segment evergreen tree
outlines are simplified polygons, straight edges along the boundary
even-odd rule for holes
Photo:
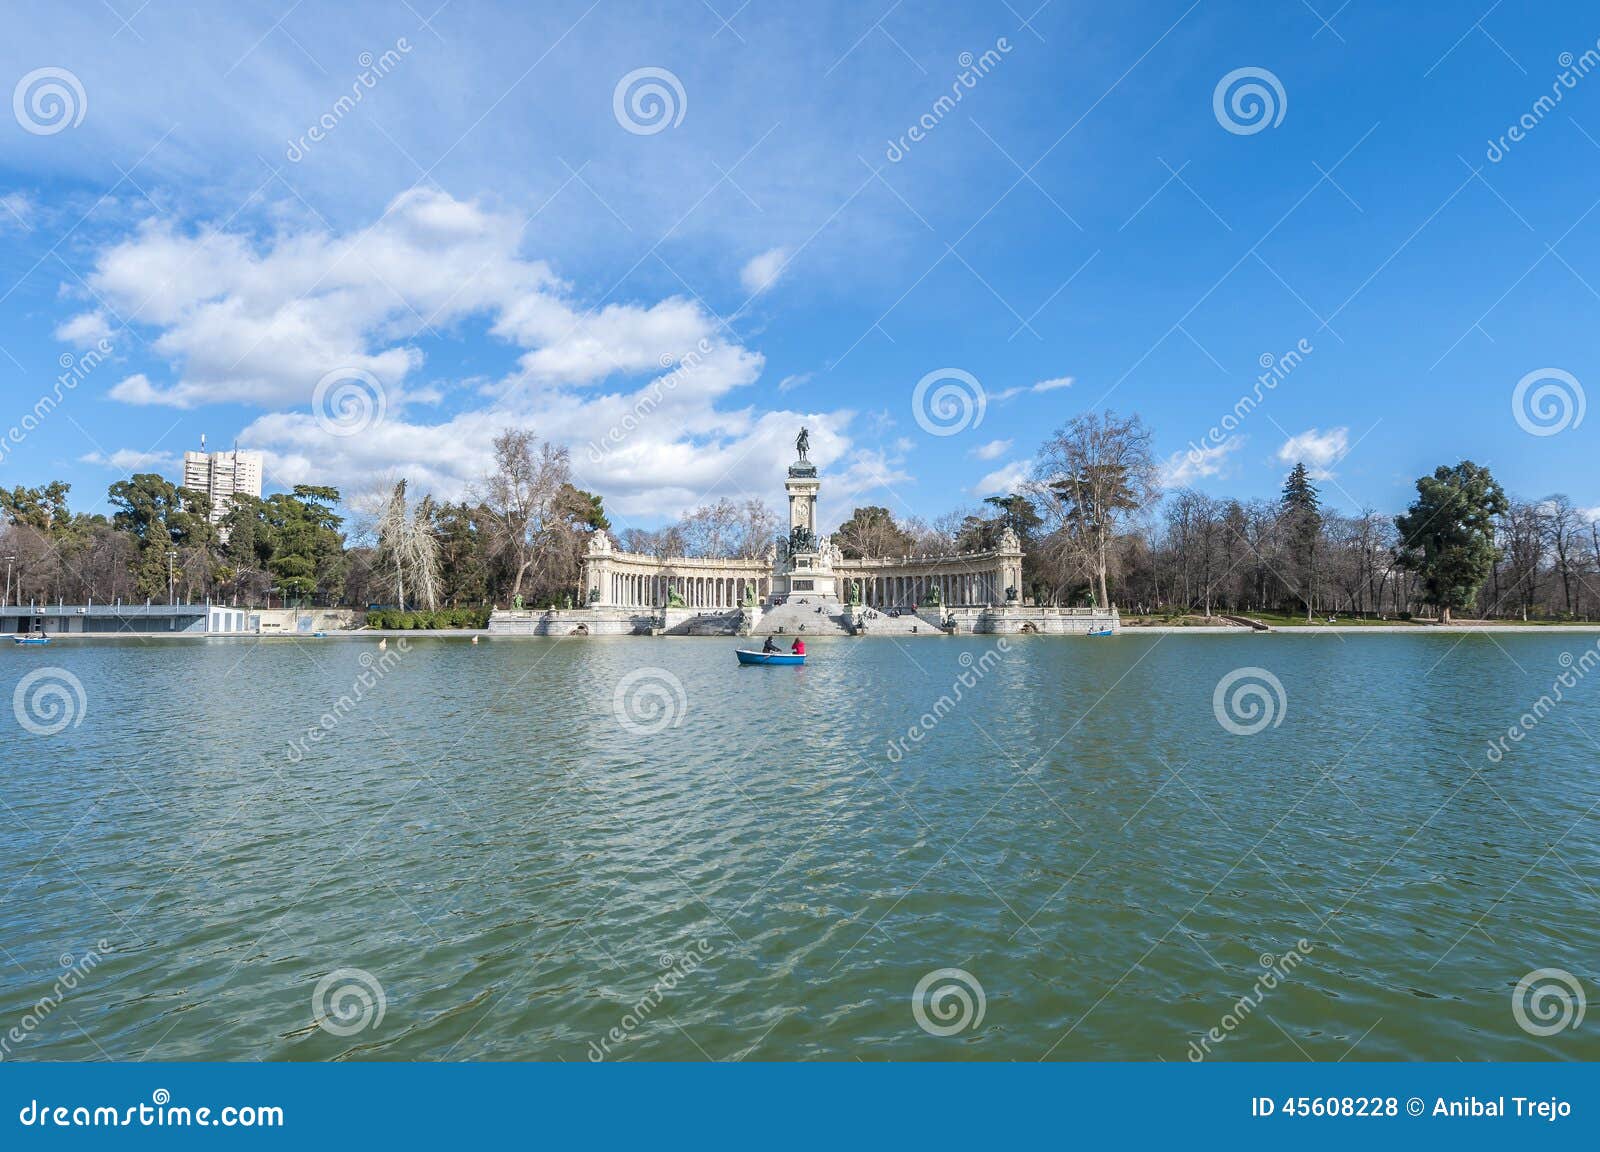
[[[487,600],[489,593],[489,567],[482,509],[466,502],[436,506],[431,530],[439,546],[443,601],[453,607],[476,606]]]
[[[1320,497],[1303,462],[1298,462],[1286,480],[1281,499],[1283,524],[1290,579],[1299,589],[1306,608],[1307,622],[1311,620],[1317,569],[1317,546],[1321,535],[1323,519],[1320,510]]]
[[[572,525],[590,531],[609,530],[610,523],[604,512],[603,499],[600,495],[581,489],[569,483],[564,483],[558,491],[556,499],[557,506]]]
[[[1418,496],[1406,514],[1396,517],[1395,524],[1400,535],[1398,567],[1417,573],[1421,581],[1424,601],[1440,609],[1440,623],[1450,623],[1452,611],[1471,605],[1500,555],[1495,544],[1495,519],[1507,511],[1506,495],[1487,469],[1467,460],[1453,466],[1441,466],[1416,482]]]
[[[343,554],[342,518],[332,511],[339,499],[339,490],[329,487],[299,485],[289,494],[275,494],[264,503],[273,543],[268,567],[284,596],[300,600],[321,592],[329,603],[337,602],[342,592],[346,561]]]
[[[209,555],[216,542],[216,529],[209,521],[210,499],[203,493],[176,486],[157,474],[136,474],[131,479],[114,483],[108,489],[108,498],[118,509],[112,519],[115,527],[132,535],[138,542],[138,554],[134,569],[136,591],[151,599],[168,596],[177,559],[168,552],[183,552],[186,573],[198,559],[202,577],[209,578]]]
[[[58,535],[72,523],[72,518],[67,501],[70,485],[61,481],[53,481],[41,487],[33,488],[18,486],[8,491],[0,486],[0,512],[12,525],[23,525],[53,536]]]

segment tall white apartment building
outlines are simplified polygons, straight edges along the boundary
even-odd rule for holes
[[[211,502],[210,521],[217,522],[226,514],[232,499],[238,493],[260,498],[262,491],[263,456],[260,452],[236,449],[207,453],[202,435],[200,451],[184,452],[182,486],[208,495]]]

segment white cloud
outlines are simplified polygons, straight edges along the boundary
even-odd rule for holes
[[[96,451],[80,457],[81,462],[92,464],[113,469],[124,474],[131,474],[136,472],[163,471],[176,472],[180,459],[172,453],[123,449],[106,454]]]
[[[905,455],[898,443],[889,451],[878,449],[863,449],[855,454],[843,468],[829,471],[822,492],[825,508],[821,516],[824,522],[841,522],[849,515],[849,509],[866,499],[873,503],[904,510],[905,504],[903,493],[916,479],[904,469]]]
[[[1012,494],[1027,479],[1032,467],[1031,460],[1024,459],[1011,462],[981,478],[971,489],[972,495],[982,498],[994,495]]]
[[[20,192],[13,192],[0,196],[0,230],[15,228],[25,231],[31,231],[32,227],[29,222],[34,213],[34,206],[27,196]]]
[[[395,199],[378,222],[346,236],[315,229],[280,233],[260,247],[241,235],[210,230],[186,234],[165,223],[148,222],[132,237],[101,252],[87,283],[112,310],[161,330],[151,347],[176,368],[176,381],[144,389],[140,402],[186,407],[224,401],[267,407],[306,402],[320,377],[336,368],[370,371],[383,381],[392,405],[404,404],[406,379],[423,365],[417,339],[473,314],[493,316],[498,331],[552,358],[557,368],[573,374],[583,362],[584,320],[560,300],[561,286],[543,263],[517,255],[518,223],[437,191],[414,188]],[[71,319],[63,329],[83,330],[93,323],[88,314]]]
[[[1065,376],[1039,381],[1030,386],[1013,386],[991,394],[991,398],[997,402],[1006,401],[1024,393],[1038,394],[1071,387],[1074,381],[1072,377]]]
[[[110,308],[156,330],[148,348],[172,371],[165,381],[157,367],[129,376],[110,389],[111,398],[130,404],[180,407],[236,402],[263,410],[238,436],[240,445],[266,452],[268,484],[331,483],[353,492],[381,477],[404,475],[420,490],[452,499],[487,470],[493,435],[508,425],[527,425],[548,441],[570,445],[577,482],[606,496],[608,510],[622,519],[667,517],[718,496],[777,498],[799,426],[811,428],[814,459],[833,468],[832,494],[910,481],[898,458],[851,449],[851,411],[768,411],[725,405],[731,392],[757,381],[765,364],[760,353],[740,345],[696,302],[677,297],[651,302],[610,301],[587,307],[544,263],[520,255],[521,222],[436,191],[413,190],[397,198],[380,221],[345,235],[318,229],[279,234],[262,242],[210,229],[189,234],[155,222],[100,253],[88,281]],[[309,404],[318,379],[341,367],[369,371],[381,381],[386,401],[383,421],[359,435],[338,437],[316,423]],[[419,382],[424,342],[453,327],[507,342],[516,360],[503,375],[475,381]],[[472,408],[428,417],[414,407],[442,394],[472,403]],[[93,310],[70,319],[58,333],[63,339],[91,334],[101,321]]]
[[[676,408],[682,419],[656,407],[614,444],[603,433],[641,411],[639,400],[653,394],[648,386],[638,391],[581,401],[566,393],[546,393],[524,401],[461,414],[436,423],[416,423],[390,417],[358,436],[332,436],[308,414],[298,412],[263,415],[239,433],[239,446],[264,450],[269,484],[334,483],[350,494],[362,491],[381,478],[404,475],[416,490],[456,499],[491,466],[491,439],[506,426],[529,426],[549,441],[570,446],[576,484],[605,496],[607,512],[620,527],[676,515],[722,496],[780,501],[785,472],[794,455],[793,440],[802,424],[812,432],[811,457],[830,474],[824,493],[832,499],[875,483],[906,483],[910,477],[872,452],[853,452],[845,432],[853,413],[750,412],[718,413],[698,402]],[[684,419],[705,429],[692,437],[683,434]]]
[[[74,316],[57,327],[53,333],[55,340],[81,348],[91,347],[103,340],[109,340],[112,334],[112,329],[104,314],[99,311],[91,311]]]
[[[797,387],[802,386],[812,378],[811,372],[801,374],[792,374],[784,377],[777,385],[777,391],[781,394],[786,393]]]
[[[776,281],[784,270],[789,255],[786,249],[779,247],[770,249],[751,259],[741,268],[740,281],[748,293],[757,294],[767,291]]]
[[[899,424],[887,409],[878,409],[867,414],[866,421],[869,429],[873,436],[880,439],[886,436]]]
[[[1185,451],[1173,454],[1162,465],[1160,479],[1163,487],[1185,487],[1198,479],[1209,478],[1223,473],[1227,465],[1229,456],[1243,446],[1246,438],[1242,436],[1233,436],[1214,446],[1202,448],[1193,445]]]
[[[146,375],[142,373],[137,373],[122,380],[109,390],[109,395],[113,398],[132,405],[151,405],[169,402],[164,395],[155,389]]]
[[[1334,427],[1323,433],[1314,427],[1291,437],[1281,446],[1276,455],[1278,462],[1288,465],[1303,461],[1312,475],[1319,479],[1327,479],[1335,474],[1330,470],[1349,450],[1348,427]]]
[[[259,250],[242,236],[211,231],[186,236],[165,224],[147,223],[136,236],[101,253],[88,283],[112,308],[161,330],[152,348],[176,367],[175,383],[128,385],[116,398],[183,408],[228,401],[267,409],[307,403],[321,377],[336,369],[368,371],[382,382],[390,409],[436,397],[437,392],[411,382],[424,363],[420,340],[469,317],[485,319],[491,334],[524,349],[517,385],[591,384],[613,376],[655,373],[709,346],[723,371],[700,373],[701,385],[719,392],[754,380],[762,359],[719,338],[715,321],[695,302],[673,297],[650,305],[614,302],[589,310],[575,303],[544,263],[519,256],[520,223],[434,190],[414,189],[396,198],[379,222],[347,236],[317,230],[280,234]],[[91,330],[95,314],[86,312],[63,325],[63,333]]]
[[[1009,439],[996,439],[972,449],[970,454],[980,460],[988,461],[996,459],[1003,455],[1011,448],[1013,441]]]

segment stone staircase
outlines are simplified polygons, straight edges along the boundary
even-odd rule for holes
[[[675,636],[736,636],[742,634],[743,616],[738,609],[715,612],[697,612],[680,609],[668,609],[666,615],[666,627],[663,634]]]
[[[808,598],[808,603],[789,602],[764,612],[752,634],[813,635],[858,635],[851,622],[861,613],[835,600],[820,601]],[[938,623],[939,609],[928,609],[918,614],[904,613],[895,618],[879,611],[863,620],[864,634],[874,636],[938,636],[943,634]]]
[[[792,601],[781,604],[764,612],[754,630],[755,635],[779,634],[786,635],[851,635],[848,610],[836,600],[822,600],[806,597],[804,603]]]
[[[903,613],[897,617],[892,617],[881,611],[876,610],[876,615],[865,618],[863,622],[865,633],[870,636],[938,636],[944,634],[938,624],[938,609],[928,609],[927,615]]]

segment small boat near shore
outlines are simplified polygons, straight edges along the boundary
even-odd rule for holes
[[[40,634],[33,635],[19,635],[13,636],[14,643],[21,645],[45,645],[50,643],[51,639],[48,635]]]
[[[741,665],[804,665],[806,658],[805,654],[783,653],[767,653],[755,650],[736,649],[736,654]]]
[[[1090,637],[1108,637],[1114,635],[1114,630],[1108,627],[1106,628],[1089,630],[1087,634]]]

